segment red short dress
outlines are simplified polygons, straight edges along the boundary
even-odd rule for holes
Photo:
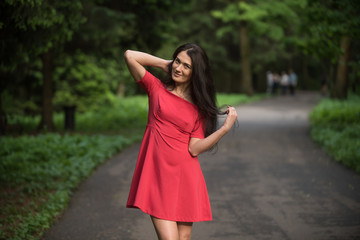
[[[197,108],[195,105],[168,91],[163,83],[146,70],[145,76],[138,82],[146,91],[149,97],[149,107],[148,120],[137,162],[127,203],[127,208],[138,208],[150,215],[161,219],[184,222],[191,222],[208,221],[212,220],[211,210],[205,181],[197,157],[192,157],[188,150],[189,141],[191,137],[204,138],[204,132]]]

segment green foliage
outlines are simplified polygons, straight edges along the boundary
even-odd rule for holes
[[[214,17],[221,20],[225,25],[217,30],[217,36],[221,38],[226,37],[226,33],[235,34],[234,38],[237,38],[238,31],[234,31],[234,26],[239,28],[239,23],[242,21],[246,22],[252,39],[252,61],[255,65],[254,69],[258,72],[258,71],[262,70],[263,66],[274,62],[280,58],[288,59],[290,55],[286,53],[285,45],[289,40],[291,35],[295,35],[300,24],[301,11],[306,7],[307,3],[305,0],[298,1],[294,0],[278,1],[255,0],[253,1],[235,1],[234,3],[228,4],[223,10],[215,10],[211,12]]]
[[[258,94],[251,96],[250,97],[245,94],[228,94],[220,93],[222,94],[217,94],[217,103],[219,107],[223,107],[227,105],[230,105],[235,106],[240,104],[252,102],[260,100],[266,97],[264,96],[266,95]]]
[[[351,94],[348,101],[335,100],[331,99],[324,99],[313,111],[311,115],[311,120],[313,124],[320,125],[333,128],[341,129],[348,126],[355,124],[360,124],[360,97]]]
[[[309,2],[308,8],[304,12],[304,17],[300,29],[300,37],[293,39],[299,50],[315,59],[322,72],[321,75],[326,75],[327,79],[327,85],[331,96],[342,98],[346,97],[347,89],[336,89],[337,86],[341,85],[340,82],[344,82],[344,85],[350,86],[354,89],[360,85],[360,82],[354,77],[358,74],[360,54],[359,48],[360,42],[360,14],[360,2],[349,0],[340,1],[334,0],[315,0]],[[350,43],[350,47],[346,55],[350,54],[347,65],[349,67],[344,74],[348,77],[341,77],[343,74],[338,75],[336,68],[339,63],[341,55],[345,53],[341,46],[341,39],[348,39]]]
[[[108,57],[106,58],[115,57],[122,54],[119,51],[126,46],[129,42],[133,42],[136,35],[136,15],[132,12],[127,12],[126,9],[119,9],[112,7],[107,7],[105,4],[111,1],[106,1],[102,3],[98,1],[87,1],[84,5],[84,9],[83,13],[87,20],[84,24],[80,25],[79,30],[75,33],[71,42],[67,47],[66,52],[72,54],[80,50],[88,55],[95,55],[99,57]]]
[[[132,129],[144,129],[147,121],[148,107],[148,103],[147,96],[137,96],[122,98],[115,98],[111,105],[100,108],[94,111],[86,112],[78,115],[76,121],[77,127],[77,131],[86,132],[123,132]]]
[[[109,59],[102,59],[98,60],[92,56],[88,56],[78,51],[77,54],[70,56],[64,56],[55,71],[54,77],[57,82],[57,90],[54,99],[54,105],[59,108],[65,106],[77,106],[78,111],[83,112],[104,103],[106,101],[106,97],[115,91],[119,82],[117,79],[121,73],[117,62]]]
[[[132,138],[125,138],[121,136],[101,136],[67,135],[48,134],[36,136],[24,136],[16,138],[8,137],[0,137],[0,143],[1,147],[0,152],[0,193],[1,197],[0,239],[37,239],[45,229],[49,228],[55,216],[62,212],[66,206],[72,191],[80,181],[87,177],[99,164],[134,141],[139,140],[139,135]]]
[[[353,38],[358,38],[359,34],[360,18],[359,14],[360,9],[360,5],[358,2],[350,0],[339,1],[333,0],[321,1],[317,0],[315,1],[309,1],[309,5],[306,12],[303,12],[307,15],[302,24],[302,32],[304,33],[302,38],[297,39],[297,43],[302,49],[305,54],[313,55],[319,59],[326,58],[330,58],[331,62],[336,62],[337,58],[341,53],[339,41],[342,36],[349,36]]]
[[[313,138],[319,143],[338,161],[360,173],[360,97],[352,95],[345,101],[325,99],[320,102],[313,110],[310,117],[312,126],[311,133]]]
[[[111,95],[107,96],[107,104],[97,106],[84,112],[77,112],[75,118],[76,124],[76,131],[90,133],[102,133],[106,132],[111,133],[130,133],[139,129],[143,130],[146,124],[147,119],[148,103],[147,96],[143,95],[122,98]],[[9,123],[14,124],[21,125],[24,132],[31,132],[35,131],[40,120],[39,116],[32,117],[20,115],[14,115],[9,118]],[[54,121],[57,131],[63,131],[64,127],[64,112],[54,114]]]
[[[65,42],[70,40],[74,32],[85,20],[82,14],[82,0],[76,0],[51,1],[43,0],[37,0],[17,1],[7,0],[0,3],[1,12],[0,17],[0,24],[3,37],[0,40],[0,52],[2,57],[0,64],[0,72],[12,72],[21,64],[30,64],[38,55],[43,53],[54,47],[57,47]]]

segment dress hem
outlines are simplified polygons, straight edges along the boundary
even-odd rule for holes
[[[181,218],[174,218],[161,216],[155,213],[154,213],[150,210],[144,208],[138,205],[134,205],[128,204],[127,203],[126,208],[133,208],[138,209],[147,214],[156,218],[157,218],[170,221],[181,222],[199,222],[212,221],[212,217],[208,218],[199,219],[193,220],[195,219]]]

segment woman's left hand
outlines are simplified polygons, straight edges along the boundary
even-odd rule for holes
[[[224,122],[222,127],[211,134],[205,138],[201,139],[197,138],[191,138],[189,144],[189,151],[191,155],[195,157],[196,156],[209,149],[221,139],[231,128],[237,119],[237,113],[235,108],[231,106],[227,106],[229,107],[226,110],[227,116]]]
[[[231,106],[228,105],[228,107],[226,111],[227,115],[227,116],[223,124],[223,128],[227,131],[229,131],[237,119],[237,113],[235,108]]]

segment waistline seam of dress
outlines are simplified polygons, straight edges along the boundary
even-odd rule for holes
[[[185,137],[184,140],[178,138],[174,136],[171,136],[164,132],[159,130],[157,127],[152,124],[147,124],[147,127],[152,128],[158,132],[158,133],[166,136],[167,137],[175,139],[183,143],[184,143],[188,144],[189,140],[189,139],[188,137],[185,141]]]

